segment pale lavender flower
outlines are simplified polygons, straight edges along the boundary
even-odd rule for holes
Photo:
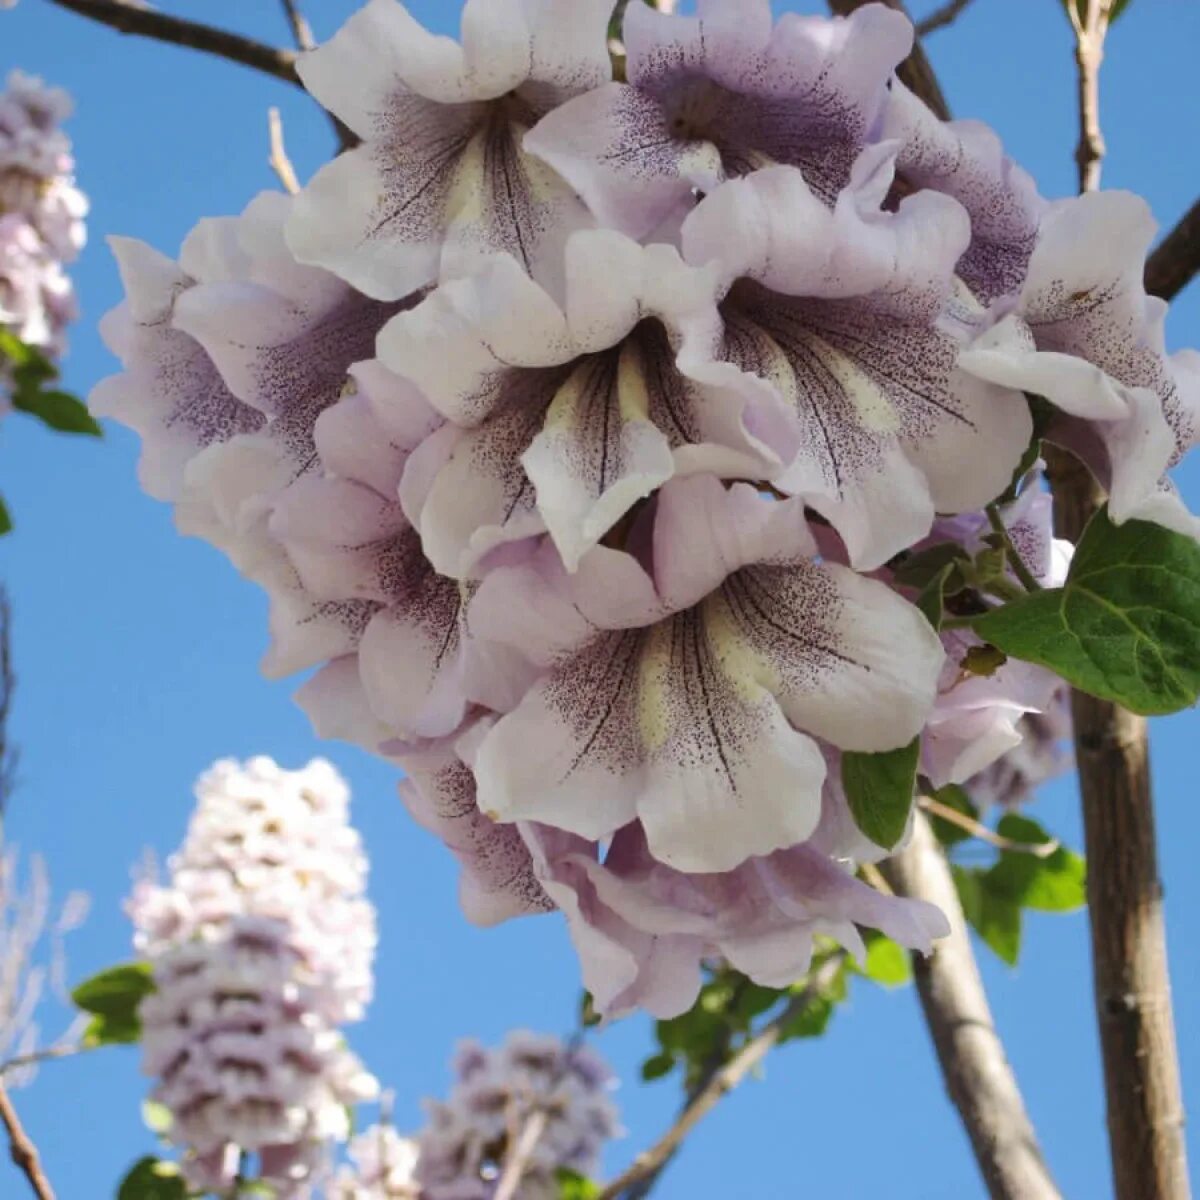
[[[1060,681],[1053,695],[1040,711],[1027,713],[1017,722],[1016,729],[1019,741],[983,770],[965,781],[964,787],[972,802],[981,809],[990,807],[1015,808],[1033,799],[1042,784],[1066,772],[1073,762],[1069,746],[1072,730],[1069,688]]]
[[[799,452],[772,484],[806,503],[829,520],[845,542],[853,566],[870,570],[929,533],[936,512],[955,513],[980,508],[1005,489],[1032,433],[1029,411],[1020,392],[989,384],[958,369],[959,352],[978,334],[986,318],[956,284],[954,269],[970,238],[970,222],[963,206],[949,197],[926,191],[906,197],[894,213],[878,207],[892,184],[894,146],[871,147],[854,163],[852,183],[831,210],[814,195],[799,170],[776,166],[722,185],[693,211],[682,228],[684,259],[693,264],[716,263],[722,274],[722,334],[709,349],[711,359],[768,379],[791,409],[801,432]]]
[[[1046,206],[1030,176],[1005,153],[997,135],[982,122],[967,120],[943,122],[896,78],[891,82],[878,133],[880,140],[899,139],[901,143],[895,164],[902,192],[924,187],[950,195],[965,207],[971,219],[971,239],[955,270],[983,303],[1021,290]]]
[[[197,783],[197,804],[184,845],[170,860],[168,883],[139,882],[129,903],[137,949],[151,963],[156,990],[142,1002],[144,1072],[159,1078],[153,1095],[173,1116],[167,1137],[184,1152],[183,1167],[193,1187],[227,1189],[240,1151],[258,1155],[257,1173],[286,1197],[303,1197],[326,1160],[328,1142],[348,1137],[346,1107],[375,1095],[376,1083],[346,1046],[337,1026],[360,1018],[371,993],[375,938],[374,910],[364,896],[366,863],[356,832],[347,824],[347,788],[330,764],[317,759],[301,771],[286,772],[264,757],[243,764],[219,762]]]
[[[567,233],[588,223],[587,213],[568,185],[522,149],[522,136],[557,103],[609,79],[610,67],[605,36],[612,0],[468,0],[463,10],[461,44],[426,31],[398,0],[371,0],[326,44],[301,59],[298,70],[309,91],[364,141],[325,166],[302,192],[287,234],[298,259],[328,268],[370,296],[394,301],[493,250],[508,251],[544,283],[561,279],[561,249]]]
[[[1019,751],[1031,718],[1048,713],[1058,704],[1063,685],[1057,675],[1043,667],[1018,660],[1006,660],[990,674],[979,674],[963,667],[969,653],[983,645],[981,638],[963,628],[941,632],[947,658],[938,684],[938,698],[922,736],[922,770],[936,787],[964,782],[1006,754]],[[1052,503],[1038,473],[1029,480],[1017,500],[1000,511],[1014,548],[1030,572],[1045,587],[1059,587],[1065,580],[1073,550],[1069,542],[1054,538]],[[985,513],[975,513],[936,522],[929,544],[954,542],[973,555],[986,548],[983,539],[991,528]]]
[[[544,118],[525,139],[526,149],[544,159],[576,188],[602,223],[641,238],[664,226],[676,228],[700,194],[710,192],[723,181],[775,163],[801,168],[813,192],[830,205],[849,181],[851,166],[877,120],[891,72],[912,48],[912,27],[903,16],[880,5],[865,6],[846,19],[785,14],[775,24],[768,0],[700,0],[697,16],[666,15],[643,3],[630,3],[624,13],[627,83],[610,82],[567,102]]]
[[[944,655],[937,637],[918,611],[885,586],[834,563],[819,561],[799,503],[768,500],[744,483],[727,490],[709,475],[668,483],[631,541],[644,549],[644,561],[627,552],[597,546],[570,576],[548,546],[527,564],[493,570],[484,581],[470,611],[477,632],[518,647],[543,673],[516,708],[470,736],[482,810],[502,820],[537,820],[595,840],[639,819],[656,858],[683,871],[718,872],[807,839],[817,824],[826,765],[814,737],[857,752],[895,749],[916,737],[930,712]]]
[[[1144,200],[1127,192],[1101,192],[1055,203],[1042,222],[1027,274],[1016,296],[996,306],[1003,319],[979,337],[961,359],[963,367],[983,378],[1045,396],[1061,411],[1045,435],[1080,456],[1108,491],[1110,516],[1118,523],[1133,518],[1152,520],[1179,531],[1200,537],[1200,522],[1184,505],[1166,474],[1200,440],[1200,356],[1189,350],[1167,357],[1162,339],[1166,304],[1146,294],[1143,283],[1145,256],[1156,227]]]

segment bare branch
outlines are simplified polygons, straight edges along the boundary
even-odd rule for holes
[[[301,51],[307,51],[313,49],[316,44],[311,28],[300,7],[299,0],[282,0],[285,13],[297,47]]]
[[[1198,199],[1176,225],[1160,242],[1148,259],[1145,272],[1145,286],[1148,293],[1165,300],[1171,300],[1185,287],[1200,270],[1200,199]]]
[[[36,1147],[24,1129],[6,1090],[0,1083],[0,1120],[7,1133],[12,1161],[25,1175],[35,1196],[40,1200],[55,1200],[55,1194],[42,1168]]]
[[[935,74],[919,40],[917,40],[910,55],[898,68],[897,73],[902,82],[916,95],[942,120],[950,119],[950,111]],[[834,14],[846,16],[873,0],[828,0],[829,8]],[[911,19],[902,0],[881,0],[885,5]]]
[[[946,1087],[967,1131],[992,1200],[1062,1200],[1042,1156],[1013,1073],[996,1030],[966,928],[966,922],[948,864],[926,817],[916,814],[911,844],[882,867],[896,894],[932,902],[945,913],[951,924],[951,936],[937,942],[930,957],[913,954],[914,973],[927,1025],[931,1033]]]
[[[54,4],[124,33],[137,35],[206,52],[252,68],[298,86],[300,81],[295,69],[296,53],[270,46],[222,29],[166,14],[134,4],[131,0],[49,0]]]
[[[282,120],[278,108],[272,106],[268,111],[268,124],[270,151],[268,162],[279,179],[281,184],[290,195],[297,195],[302,189],[285,147]]]
[[[628,1189],[657,1172],[670,1158],[699,1122],[760,1063],[780,1039],[787,1026],[809,1007],[834,980],[846,957],[844,951],[827,958],[812,974],[805,988],[790,1001],[780,1014],[771,1020],[730,1059],[695,1096],[659,1141],[638,1156],[630,1167],[602,1189],[597,1200],[614,1200]]]
[[[916,24],[915,29],[918,37],[924,37],[941,28],[949,26],[971,2],[971,0],[950,0],[921,21]]]

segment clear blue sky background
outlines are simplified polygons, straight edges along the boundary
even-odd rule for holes
[[[0,572],[14,596],[20,690],[13,730],[22,750],[21,782],[7,831],[23,848],[45,852],[57,887],[89,890],[96,910],[70,951],[73,978],[129,957],[129,929],[120,909],[133,864],[148,845],[163,856],[182,838],[193,779],[213,758],[268,753],[290,766],[327,753],[353,783],[356,818],[373,856],[372,893],[383,924],[377,1000],[352,1040],[396,1095],[400,1126],[419,1122],[418,1097],[444,1092],[454,1040],[468,1034],[493,1042],[512,1026],[568,1031],[578,996],[575,959],[557,917],[474,931],[458,916],[450,857],[402,813],[390,769],[345,746],[318,744],[284,685],[264,683],[255,666],[266,641],[264,602],[213,550],[175,535],[168,512],[137,490],[134,437],[114,427],[102,443],[51,436],[22,417],[0,425],[0,484],[19,526],[0,546]],[[118,276],[102,239],[111,232],[135,235],[171,253],[198,217],[237,212],[257,190],[275,184],[266,164],[266,107],[282,106],[291,153],[305,177],[330,153],[328,126],[300,93],[249,71],[181,49],[120,37],[39,0],[0,14],[0,66],[34,70],[75,93],[79,179],[92,198],[91,244],[76,272],[84,310],[66,369],[67,384],[82,394],[115,367],[94,326],[118,297]],[[703,1126],[659,1190],[664,1200],[722,1197],[960,1200],[983,1195],[964,1137],[944,1097],[914,996],[859,986],[823,1041],[790,1045]],[[980,951],[998,1019],[1055,1171],[1069,1197],[1098,1200],[1110,1195],[1084,914],[1032,917],[1021,966],[1011,971]],[[987,119],[1051,196],[1073,191],[1075,123],[1070,35],[1058,0],[976,0],[953,29],[936,34],[929,47],[955,113]],[[1105,184],[1143,191],[1164,227],[1175,221],[1200,189],[1200,127],[1195,90],[1200,13],[1196,0],[1135,0],[1113,33],[1104,71]],[[51,1065],[19,1102],[63,1200],[107,1198],[128,1163],[153,1146],[137,1112],[145,1088],[133,1049]],[[1200,1111],[1200,875],[1196,873],[1195,714],[1157,723],[1155,761],[1176,1005],[1188,1099]],[[610,1166],[619,1165],[664,1128],[679,1099],[675,1081],[640,1086],[636,1068],[651,1044],[647,1022],[631,1018],[598,1038],[625,1080],[619,1094],[631,1135],[612,1150]],[[284,44],[286,30],[277,0],[178,0],[163,7]],[[1080,842],[1072,784],[1047,788],[1038,810],[1053,830]],[[1176,305],[1167,331],[1172,345],[1200,344],[1200,286]],[[355,5],[349,0],[307,0],[318,36],[328,36]],[[440,30],[457,23],[457,2],[414,0],[416,15]],[[23,1185],[0,1163],[0,1198],[21,1196]],[[1183,477],[1194,508],[1200,503],[1200,463]]]

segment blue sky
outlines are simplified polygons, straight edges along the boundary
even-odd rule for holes
[[[569,1031],[578,996],[576,962],[558,918],[528,920],[483,933],[460,918],[450,857],[403,814],[389,768],[346,746],[318,744],[284,684],[267,684],[256,669],[266,639],[264,602],[212,549],[176,536],[167,511],[137,490],[135,438],[114,427],[102,443],[54,437],[21,418],[0,425],[0,484],[19,526],[0,546],[0,573],[13,594],[19,694],[12,730],[22,750],[21,779],[6,832],[25,849],[44,852],[59,891],[82,887],[94,896],[94,913],[70,949],[74,979],[130,956],[129,929],[119,907],[145,846],[165,855],[182,839],[193,778],[214,758],[267,753],[289,766],[326,753],[353,783],[356,820],[373,855],[372,892],[383,925],[377,996],[368,1021],[351,1031],[353,1043],[396,1095],[398,1124],[416,1125],[419,1097],[444,1093],[453,1042],[467,1034],[495,1042],[512,1026]],[[94,327],[118,298],[118,277],[102,238],[112,232],[138,236],[171,253],[199,217],[238,212],[257,190],[275,185],[266,163],[266,108],[280,105],[297,170],[306,178],[331,151],[327,124],[300,93],[246,70],[183,50],[121,37],[37,0],[0,15],[0,70],[19,65],[69,88],[78,102],[73,123],[81,184],[92,197],[91,243],[75,273],[85,309],[66,368],[67,384],[81,394],[115,368]],[[700,1128],[657,1193],[664,1198],[813,1196],[826,1200],[963,1200],[984,1194],[960,1128],[943,1094],[913,993],[858,987],[824,1040],[790,1045]],[[1068,1195],[1095,1200],[1110,1195],[1084,914],[1031,917],[1021,966],[1011,971],[980,950],[998,1020],[1056,1175]],[[1057,0],[976,0],[953,29],[934,35],[929,47],[955,114],[988,120],[1051,197],[1074,190],[1074,85],[1069,31]],[[1179,0],[1135,0],[1113,33],[1104,70],[1105,184],[1142,191],[1165,227],[1181,215],[1200,187],[1194,51],[1200,43],[1200,5]],[[18,1101],[62,1200],[104,1198],[131,1161],[153,1147],[137,1111],[145,1086],[132,1049],[51,1065]],[[1200,833],[1192,760],[1197,724],[1192,712],[1156,724],[1154,758],[1176,1007],[1187,1098],[1200,1110],[1200,881],[1192,850]],[[636,1068],[651,1046],[647,1022],[630,1018],[597,1039],[625,1080],[619,1094],[630,1136],[613,1148],[609,1166],[620,1165],[664,1128],[679,1099],[674,1081],[640,1085]],[[276,0],[179,0],[162,6],[284,44],[286,29]],[[1080,834],[1072,783],[1046,788],[1038,812],[1051,828],[1078,846]],[[1170,345],[1200,344],[1200,286],[1176,305],[1167,328]],[[308,0],[317,35],[328,36],[355,5],[347,0]],[[414,0],[414,12],[437,29],[454,23],[457,3]],[[1181,478],[1194,508],[1200,503],[1200,464]],[[21,1195],[20,1182],[0,1163],[0,1197]]]

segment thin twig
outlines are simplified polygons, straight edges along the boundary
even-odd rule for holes
[[[1176,225],[1160,242],[1148,259],[1145,272],[1145,286],[1148,293],[1165,300],[1172,300],[1200,271],[1200,199],[1198,199]]]
[[[137,35],[203,51],[241,64],[296,85],[300,83],[295,67],[296,54],[289,50],[274,47],[219,28],[166,14],[135,4],[130,0],[49,0],[54,4],[124,33]]]
[[[529,1166],[530,1160],[538,1142],[545,1132],[548,1119],[544,1109],[537,1109],[528,1117],[517,1139],[513,1142],[511,1150],[506,1156],[504,1166],[494,1196],[494,1200],[513,1200]]]
[[[51,3],[121,32],[198,50],[247,66],[294,85],[302,86],[296,67],[297,54],[293,51],[268,45],[226,30],[166,14],[143,7],[132,0],[48,0]],[[327,112],[341,151],[359,145],[360,139],[335,115]]]
[[[729,1058],[735,1030],[731,1023],[725,1022],[715,1038],[713,1045],[693,1083],[687,1089],[680,1110],[681,1115],[709,1085]],[[620,1200],[645,1200],[650,1195],[681,1148],[677,1146],[650,1173],[632,1184],[624,1192]],[[727,1004],[727,1011],[735,1010],[740,999],[750,982],[746,977],[742,977],[735,986]]]
[[[55,1046],[15,1056],[0,1063],[0,1081],[5,1076],[26,1067],[33,1066],[43,1063],[81,1055],[100,1048],[100,1044],[78,1042]]]
[[[788,1025],[811,1006],[835,978],[846,957],[844,952],[838,952],[823,962],[812,975],[804,989],[793,998],[782,1011],[741,1047],[731,1060],[717,1072],[654,1146],[640,1154],[629,1168],[601,1190],[597,1200],[614,1200],[627,1189],[657,1171],[672,1155],[700,1121],[761,1062],[780,1039]]]
[[[1099,188],[1102,162],[1106,150],[1100,122],[1099,77],[1112,0],[1081,0],[1085,6],[1081,16],[1075,0],[1068,0],[1064,7],[1075,35],[1076,47],[1079,135],[1075,156],[1081,193]]]
[[[947,0],[949,1],[916,24],[915,29],[918,36],[922,38],[939,29],[949,26],[971,2],[971,0]]]
[[[291,195],[297,195],[302,189],[285,147],[282,120],[278,108],[272,106],[268,111],[268,124],[270,151],[268,162],[279,179],[282,186]]]
[[[316,44],[311,28],[300,8],[299,0],[282,0],[285,13],[297,47],[301,51],[307,51],[313,49]]]
[[[896,894],[929,902],[943,910],[951,925],[951,935],[937,942],[930,957],[913,954],[913,969],[927,1025],[930,1030],[947,1090],[970,1137],[976,1158],[992,1200],[1062,1200],[1042,1156],[1013,1073],[996,1030],[966,928],[966,922],[949,866],[926,817],[917,813],[909,846],[882,866]]]
[[[1017,841],[1001,835],[977,820],[929,796],[920,796],[917,804],[927,812],[960,828],[978,838],[1004,851],[1027,854],[1037,858],[1048,858],[1059,849],[1060,843],[1056,838],[1043,843],[1029,843]]]
[[[1012,539],[1011,535],[1000,514],[997,505],[993,503],[986,507],[986,515],[993,530],[1002,540],[1008,563],[1027,592],[1036,592],[1042,590],[1042,586],[1024,562]]]
[[[918,38],[907,59],[897,68],[897,74],[903,83],[930,108],[935,115],[944,121],[950,119],[950,110],[928,58]],[[829,9],[836,15],[847,16],[872,0],[828,0]],[[902,0],[881,0],[885,5],[911,19]]]
[[[5,1088],[0,1083],[0,1120],[7,1133],[12,1161],[25,1175],[35,1196],[40,1200],[55,1200],[55,1194],[42,1168],[36,1146],[23,1128],[17,1113]]]

